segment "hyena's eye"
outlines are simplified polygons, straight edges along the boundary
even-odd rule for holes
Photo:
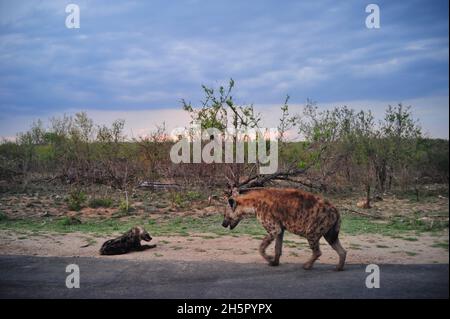
[[[229,198],[228,201],[229,204],[233,211],[236,207],[237,205],[236,199],[235,201],[233,198]]]

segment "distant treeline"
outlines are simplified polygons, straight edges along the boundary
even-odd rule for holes
[[[281,181],[327,191],[348,189],[383,192],[396,188],[409,188],[426,183],[449,183],[449,141],[423,137],[419,126],[413,117],[410,108],[401,105],[386,108],[384,119],[377,124],[370,111],[358,111],[344,106],[329,110],[321,110],[311,101],[298,113],[291,115],[287,100],[281,108],[279,130],[279,172],[270,176],[259,176],[254,164],[174,164],[170,161],[169,152],[174,142],[169,138],[164,126],[158,127],[148,136],[126,141],[123,131],[126,123],[122,120],[114,121],[111,126],[97,125],[84,113],[50,119],[48,128],[40,121],[34,122],[29,131],[18,134],[16,141],[3,141],[0,145],[0,179],[25,184],[37,179],[46,180],[58,180],[65,183],[97,183],[110,185],[121,189],[132,187],[142,180],[168,180],[189,185],[198,185],[206,187],[229,185],[240,186],[244,185],[261,186]],[[229,94],[235,82],[231,82],[228,89],[221,88],[217,91],[204,87],[207,101],[198,108],[184,102],[184,109],[205,128],[212,127],[224,129],[230,115],[235,128],[257,127],[260,119],[251,106],[237,106]],[[288,130],[294,130],[305,139],[301,142],[287,141]]]

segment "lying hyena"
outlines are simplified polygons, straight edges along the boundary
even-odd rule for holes
[[[282,242],[285,229],[292,233],[302,236],[306,238],[313,253],[311,258],[304,264],[303,268],[309,270],[321,255],[319,240],[323,236],[340,257],[336,270],[343,270],[346,257],[346,252],[341,245],[338,236],[341,222],[339,213],[336,208],[326,200],[305,191],[294,189],[280,189],[267,189],[253,190],[241,195],[235,194],[227,200],[232,210],[226,210],[222,226],[234,229],[245,216],[256,216],[268,233],[261,243],[259,251],[263,258],[268,261],[270,266],[277,266],[282,252]],[[266,255],[266,249],[275,238],[275,257]]]
[[[141,245],[141,239],[148,242],[152,240],[152,238],[148,232],[142,227],[136,226],[131,229],[120,237],[106,241],[102,246],[100,250],[100,255],[114,255],[123,254],[127,253],[131,251],[140,251],[156,247],[156,245]]]

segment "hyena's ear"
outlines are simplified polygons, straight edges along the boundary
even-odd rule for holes
[[[236,200],[230,197],[228,200],[228,202],[233,211],[234,211],[237,205],[237,204]]]
[[[133,237],[134,236],[140,236],[141,232],[140,228],[138,227],[134,227],[132,230]]]

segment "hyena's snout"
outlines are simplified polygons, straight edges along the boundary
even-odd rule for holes
[[[222,221],[222,226],[226,228],[229,227],[230,227],[230,230],[234,229],[239,223],[240,221],[240,219],[235,220],[231,219],[224,218],[223,223]]]
[[[230,223],[229,219],[225,218],[224,219],[222,223],[222,225],[225,229],[226,228],[230,225]]]

